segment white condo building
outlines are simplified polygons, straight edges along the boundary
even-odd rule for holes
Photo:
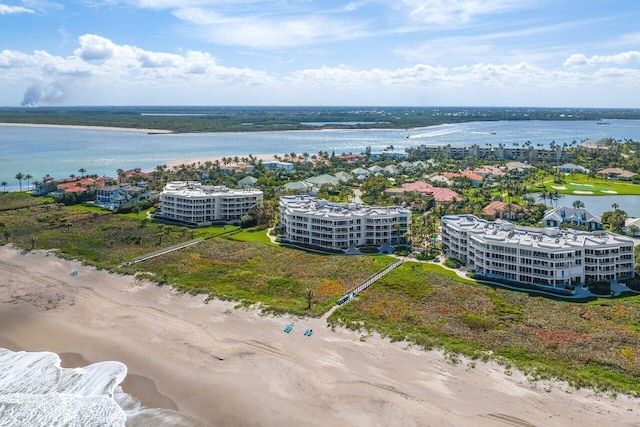
[[[478,275],[521,283],[563,288],[568,285],[580,286],[592,281],[605,281],[622,280],[634,277],[634,242],[626,237],[603,231],[589,232],[551,228],[518,227],[508,222],[497,223],[483,220],[471,215],[448,215],[441,218],[441,234],[443,251],[448,256],[456,258],[465,263]]]
[[[262,191],[250,188],[242,189],[232,189],[222,186],[206,186],[196,182],[174,181],[166,185],[160,196],[160,212],[156,214],[158,217],[180,222],[191,225],[202,226],[210,225],[213,221],[234,221],[239,220],[254,206],[263,199]]]
[[[307,196],[285,196],[280,199],[280,220],[284,237],[290,242],[306,244],[332,249],[347,249],[365,245],[370,246],[397,245],[403,242],[409,226],[411,215],[410,210],[398,207],[372,207],[354,203],[332,203],[325,200],[317,200]]]

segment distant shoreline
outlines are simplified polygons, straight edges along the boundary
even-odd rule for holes
[[[175,166],[188,165],[200,163],[203,164],[209,161],[210,162],[214,163],[217,161],[221,162],[223,158],[235,158],[233,157],[245,158],[249,156],[245,154],[238,154],[236,155],[232,155],[210,156],[194,158],[182,159],[174,160],[166,162],[166,166],[170,168]],[[273,154],[259,154],[253,155],[254,158],[263,162],[275,161],[275,156],[282,156],[284,155],[275,153]],[[232,165],[238,165],[234,162],[231,162]]]
[[[0,123],[0,127],[32,127],[55,128],[80,129],[91,130],[104,130],[117,131],[134,132],[152,134],[166,134],[175,133],[169,130],[153,129],[127,128],[125,127],[92,126],[88,125],[71,125],[49,124],[27,123]]]

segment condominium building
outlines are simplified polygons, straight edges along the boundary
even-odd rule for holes
[[[569,285],[580,286],[588,282],[622,280],[634,277],[634,245],[632,240],[626,237],[603,231],[588,232],[575,230],[560,230],[556,228],[539,228],[515,226],[508,222],[497,223],[483,220],[471,215],[448,215],[441,218],[441,234],[443,251],[448,256],[456,258],[465,263],[479,275],[491,278],[503,279],[515,282],[561,288]]]
[[[411,216],[410,210],[398,207],[372,207],[354,203],[332,203],[325,200],[317,200],[307,196],[285,196],[280,199],[280,219],[283,235],[288,241],[335,249],[347,249],[365,245],[370,246],[397,245],[402,243],[407,232]]]
[[[232,189],[222,186],[206,186],[196,182],[174,181],[166,185],[160,196],[160,212],[155,215],[159,217],[191,225],[202,226],[210,225],[213,221],[237,221],[259,202],[263,199],[262,191],[250,188],[242,189]]]

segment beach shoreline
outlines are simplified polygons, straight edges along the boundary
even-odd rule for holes
[[[115,131],[132,132],[152,134],[170,134],[174,132],[168,130],[148,129],[117,127],[101,126],[77,125],[44,124],[28,123],[0,123],[0,127],[29,127],[52,128],[82,129],[85,130],[102,130]]]
[[[126,364],[135,387],[129,387],[131,394],[146,404],[173,408],[200,417],[213,425],[242,425],[377,426],[402,425],[485,426],[505,425],[586,426],[618,425],[629,426],[640,424],[639,400],[619,394],[616,399],[587,390],[575,390],[562,383],[531,382],[518,371],[508,372],[499,363],[447,358],[439,351],[426,351],[405,342],[393,343],[376,335],[328,327],[325,319],[265,315],[255,309],[235,308],[235,303],[182,294],[170,288],[108,272],[57,257],[53,251],[29,251],[1,245],[0,254],[0,343],[18,350],[57,352],[67,364],[113,360]],[[315,331],[310,338],[301,333],[308,327]],[[286,323],[294,327],[288,335],[282,329]]]
[[[222,163],[222,159],[232,159],[236,157],[240,159],[244,158],[248,158],[249,154],[237,154],[239,155],[213,156],[209,156],[174,160],[166,162],[166,166],[170,168],[176,166],[198,164],[203,164],[207,162],[216,163],[214,162],[219,161],[221,166],[227,166]],[[275,161],[275,156],[281,156],[284,154],[251,154],[255,159],[264,162],[271,161]],[[235,163],[231,161],[230,166],[236,166],[242,162]]]

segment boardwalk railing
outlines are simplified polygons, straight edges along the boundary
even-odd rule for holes
[[[194,245],[201,242],[205,240],[204,238],[199,238],[178,244],[156,251],[137,257],[127,262],[124,262],[123,265],[128,265],[140,262],[168,253],[187,247]]]
[[[386,267],[357,286],[352,289],[339,299],[337,303],[339,305],[346,303],[350,298],[354,297],[358,294],[366,289],[372,284],[391,271],[401,265],[405,261],[399,260]]]

